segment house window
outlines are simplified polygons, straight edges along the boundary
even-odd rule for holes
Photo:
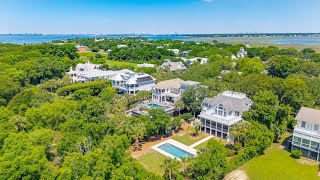
[[[293,143],[299,145],[301,145],[301,138],[294,136],[293,139]]]
[[[319,143],[312,141],[311,142],[311,147],[309,148],[316,150],[318,150],[319,146]]]
[[[235,111],[235,116],[240,116],[240,115],[239,111]]]
[[[218,108],[218,114],[219,116],[223,116],[226,117],[226,113],[222,105],[220,104]]]
[[[314,125],[314,131],[319,131],[319,125],[315,124]]]
[[[306,127],[306,122],[302,121],[301,123],[301,127],[304,128]]]
[[[302,139],[302,146],[309,148],[310,140]]]

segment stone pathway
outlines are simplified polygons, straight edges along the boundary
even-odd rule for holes
[[[207,137],[189,146],[193,148],[201,144],[210,139],[214,137],[214,136],[211,135]]]

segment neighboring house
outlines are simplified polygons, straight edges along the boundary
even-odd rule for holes
[[[88,51],[88,47],[79,45],[76,46],[78,52],[80,52],[80,53]]]
[[[180,54],[184,56],[190,55],[188,54],[193,50],[185,50],[187,51],[182,51]]]
[[[233,71],[229,70],[222,70],[221,73],[223,75],[229,74]],[[237,71],[238,76],[239,75],[242,75],[243,73],[244,72]]]
[[[243,57],[247,56],[247,51],[244,50],[244,48],[240,48],[240,50],[237,54],[236,57],[239,58],[245,58]]]
[[[195,87],[200,86],[200,83],[199,82],[189,81],[184,81],[178,78],[174,79],[160,82],[152,87],[152,101],[161,103],[165,102],[174,103],[181,98],[181,94],[186,90],[191,87]]]
[[[207,64],[208,62],[208,58],[201,58],[200,64]]]
[[[147,74],[139,73],[137,74],[133,72],[134,73],[119,73],[114,76],[111,78],[112,82],[112,86],[116,88],[118,92],[118,93],[125,94],[123,93],[131,94],[135,94],[139,91],[149,91],[151,90],[153,85],[155,85],[156,81],[153,77]]]
[[[179,49],[168,49],[166,50],[174,52],[174,54],[179,55],[180,52]]]
[[[137,66],[140,68],[144,67],[148,68],[152,68],[155,67],[155,64],[150,64],[145,63],[141,64],[137,64]]]
[[[208,62],[208,58],[197,57],[188,59],[189,58],[182,57],[178,57],[178,58],[183,60],[183,61],[187,63],[192,64],[196,62],[199,62],[200,60],[200,64],[206,64]]]
[[[202,124],[201,131],[226,140],[228,141],[232,141],[232,138],[229,138],[230,127],[236,123],[242,121],[242,114],[247,111],[249,111],[251,106],[252,102],[249,98],[247,98],[246,94],[230,91],[226,91],[213,98],[205,98],[202,104],[201,111],[200,115],[198,117]]]
[[[101,42],[105,40],[104,38],[99,39],[95,38],[95,42]]]
[[[165,60],[165,62],[158,68],[164,68],[162,69],[169,68],[171,72],[176,73],[180,72],[183,73],[185,72],[187,68],[185,66],[182,62],[172,62],[169,60]]]
[[[320,110],[318,110],[310,108],[302,107],[297,115],[295,119],[297,120],[297,124],[294,129],[293,133],[292,146],[291,150],[298,150],[302,152],[303,156],[317,161],[319,162],[320,160],[319,154],[320,146]]]
[[[107,49],[109,50],[107,50],[105,51],[109,53],[113,51],[111,49]]]
[[[117,48],[127,48],[129,46],[125,45],[119,44],[121,45],[117,45]]]
[[[232,72],[229,70],[221,70],[221,74],[228,74]]]
[[[101,70],[98,68],[102,65],[96,64],[92,64],[89,62],[88,62],[84,64],[79,64],[77,65],[75,70],[74,71],[72,67],[70,67],[70,71],[66,73],[71,77],[73,83],[77,82],[81,82],[83,83],[93,81],[99,79],[110,79],[117,74],[122,73],[134,73],[133,71],[125,69],[117,71],[107,70],[108,71]]]

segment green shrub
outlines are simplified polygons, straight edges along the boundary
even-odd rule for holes
[[[293,150],[291,154],[291,157],[296,159],[300,159],[302,155],[303,155],[301,151],[297,150]]]
[[[108,85],[107,81],[103,80],[98,80],[100,81],[96,81],[84,83],[74,84],[66,86],[63,87],[57,90],[58,95],[62,96],[66,96],[78,90],[83,89],[87,89],[87,88],[92,90],[93,91],[92,95],[95,96],[99,94],[102,90],[103,89],[107,87]]]
[[[236,144],[235,142],[234,149],[237,153],[242,147],[242,144],[238,142]]]
[[[80,89],[75,91],[73,95],[73,98],[76,100],[81,100],[88,97],[92,95],[93,93],[92,89],[88,88],[84,88],[86,89]]]

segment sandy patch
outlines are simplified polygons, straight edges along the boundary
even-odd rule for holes
[[[225,176],[223,180],[249,180],[248,176],[246,174],[243,170],[235,170],[233,171],[226,176]]]
[[[313,166],[317,166],[318,164],[318,162],[308,159],[304,158],[300,158],[302,159],[297,159],[297,162],[303,164]]]

